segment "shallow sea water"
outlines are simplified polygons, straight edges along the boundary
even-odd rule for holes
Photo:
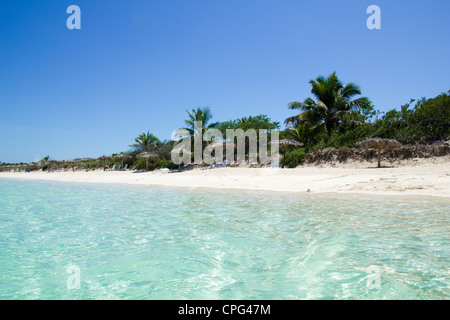
[[[0,299],[450,299],[450,214],[448,201],[429,199],[409,201],[390,198],[351,197],[342,195],[289,195],[235,191],[208,191],[121,185],[12,180],[0,179]]]

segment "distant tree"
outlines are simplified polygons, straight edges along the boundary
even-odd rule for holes
[[[352,113],[353,110],[357,110],[364,115],[369,115],[373,114],[373,107],[370,101],[367,97],[354,98],[361,94],[361,90],[355,83],[351,82],[345,85],[340,81],[335,72],[327,77],[320,76],[309,82],[312,88],[311,91],[315,99],[309,97],[302,102],[290,102],[289,109],[298,110],[302,112],[295,116],[285,119],[286,124],[290,123],[295,127],[302,124],[308,123],[315,127],[322,126],[326,129],[329,138],[333,131],[344,121],[344,117]]]
[[[266,115],[260,115],[245,117],[239,119],[227,121],[219,123],[218,128],[221,132],[225,135],[227,129],[241,129],[246,132],[249,129],[253,129],[257,131],[260,130],[267,130],[269,133],[271,130],[280,129],[280,123],[271,121],[271,119]]]
[[[450,89],[447,93],[443,93],[434,98],[428,99],[423,98],[418,101],[410,117],[410,125],[419,129],[414,132],[419,134],[425,138],[425,139],[433,141],[443,139],[447,139],[450,135]]]
[[[323,132],[323,127],[316,123],[310,122],[302,122],[304,123],[299,123],[296,127],[292,126],[287,127],[286,131],[289,135],[287,138],[293,139],[300,142],[304,143],[305,145],[314,141],[314,139],[318,136],[320,132]]]
[[[436,97],[427,99],[423,98],[419,99],[413,107],[410,106],[416,101],[412,99],[409,103],[401,106],[400,110],[392,109],[385,113],[383,117],[375,122],[376,131],[375,136],[383,138],[396,139],[403,143],[431,142],[450,138],[450,90],[446,93],[442,93]]]
[[[136,143],[130,145],[133,149],[139,152],[150,151],[156,149],[160,142],[160,140],[150,132],[146,132],[148,133],[143,133],[139,135],[135,138],[132,140]]]
[[[192,109],[191,111],[187,110],[185,111],[188,113],[188,117],[185,121],[186,127],[181,129],[183,129],[187,130],[190,134],[192,136],[194,135],[195,127],[195,122],[201,121],[202,125],[202,134],[208,129],[212,128],[216,128],[218,125],[218,123],[209,123],[212,118],[212,114],[209,107],[206,107],[202,108],[198,107],[197,109]]]

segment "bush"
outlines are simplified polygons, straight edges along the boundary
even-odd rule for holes
[[[297,148],[295,149],[289,150],[284,157],[283,162],[284,160],[284,165],[290,168],[294,168],[298,166],[299,165],[303,164],[304,161],[306,156],[306,153],[304,148]]]
[[[172,162],[162,158],[156,158],[154,159],[149,159],[148,162],[148,170],[151,171],[163,168],[174,169],[179,167]],[[144,158],[140,158],[136,161],[135,165],[135,169],[138,170],[146,170],[146,159]]]
[[[337,149],[337,159],[341,162],[345,162],[352,154],[351,150],[348,147],[344,146],[346,147],[341,147]]]
[[[414,100],[405,105],[401,106],[400,110],[390,110],[379,120],[375,122],[376,131],[374,136],[384,138],[395,139],[404,144],[424,143],[428,143],[436,141],[448,139],[450,132],[450,97],[448,93],[444,93],[436,97],[428,99],[423,98],[417,102],[412,110],[410,107]]]
[[[415,133],[416,137],[418,135],[422,136],[424,140],[435,141],[448,138],[450,132],[450,95],[444,93],[432,99],[421,99],[416,106],[410,120],[411,125],[418,127],[418,129]]]

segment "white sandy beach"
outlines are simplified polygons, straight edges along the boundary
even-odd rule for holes
[[[442,157],[426,159],[415,159],[394,163],[384,162],[385,167],[376,168],[376,163],[362,162],[339,163],[314,166],[305,166],[292,169],[262,168],[230,168],[196,169],[179,172],[164,173],[160,171],[148,172],[118,171],[104,171],[100,170],[85,172],[81,171],[53,172],[0,172],[0,178],[38,179],[40,180],[109,183],[136,184],[142,185],[199,188],[213,188],[274,191],[305,193],[348,193],[390,195],[410,195],[450,197],[450,156]]]

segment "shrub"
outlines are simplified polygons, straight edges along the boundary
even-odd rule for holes
[[[350,149],[349,148],[345,146],[346,147],[341,147],[337,149],[337,158],[340,162],[344,162],[346,161],[348,157],[350,157],[352,153]]]
[[[162,158],[156,158],[154,159],[149,159],[148,164],[148,170],[151,171],[163,168],[174,169],[179,167],[172,162]],[[135,164],[135,169],[138,170],[146,170],[146,159],[144,158],[138,158]]]
[[[303,164],[304,161],[306,156],[306,153],[304,148],[297,148],[295,149],[289,150],[284,157],[283,162],[284,160],[284,165],[290,168],[294,168],[298,166],[299,165]]]

